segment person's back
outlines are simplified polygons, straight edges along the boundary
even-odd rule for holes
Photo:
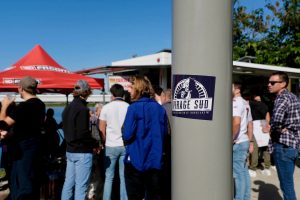
[[[172,98],[171,89],[168,89],[164,91],[165,95],[165,100],[162,105],[165,109],[169,120],[170,121],[172,114],[172,101],[171,103]]]
[[[131,94],[132,103],[128,108],[124,123],[123,132],[123,137],[126,147],[125,170],[125,177],[128,199],[162,199],[162,170],[163,158],[164,140],[168,133],[168,121],[166,112],[164,108],[153,99],[155,95],[150,80],[146,77],[136,76],[132,78],[132,84],[129,88],[130,96]]]
[[[161,169],[163,149],[163,143],[165,135],[167,132],[166,127],[167,119],[166,112],[161,105],[152,99],[146,98],[141,98],[141,99],[131,104],[128,109],[128,116],[134,116],[136,119],[136,127],[132,127],[126,126],[129,124],[125,124],[124,129],[124,139],[132,145],[128,145],[128,151],[129,153],[126,157],[125,162],[129,162],[133,164],[138,170],[143,171],[151,169]],[[126,130],[132,130],[132,128],[136,129],[134,134]],[[134,142],[130,143],[131,139]]]
[[[249,104],[250,104],[251,112],[253,120],[265,120],[266,118],[266,116],[268,112],[268,108],[266,104],[260,101],[250,101]]]
[[[39,199],[40,193],[39,188],[41,180],[41,137],[42,129],[45,117],[45,105],[41,100],[36,97],[38,82],[31,77],[27,76],[20,80],[18,91],[21,97],[25,101],[18,104],[15,110],[7,116],[5,113],[8,105],[13,101],[6,97],[2,101],[1,119],[3,119],[8,125],[13,126],[12,144],[13,148],[13,153],[10,188],[11,190],[11,199],[28,199],[35,200]]]
[[[132,103],[128,108],[123,129],[123,137],[126,147],[125,170],[125,177],[127,193],[129,199],[162,199],[162,180],[161,182],[164,143],[164,139],[168,132],[168,128],[167,124],[168,122],[165,109],[158,103],[154,99],[154,92],[151,83],[147,77],[135,76],[132,81],[132,85],[129,91],[132,99]]]
[[[64,135],[66,140],[67,146],[67,152],[78,153],[92,153],[94,146],[95,148],[96,140],[92,136],[89,127],[89,110],[86,106],[86,101],[78,97],[74,97],[74,99],[65,109],[62,114]]]
[[[100,118],[99,120],[100,115],[103,105],[99,103],[96,104],[94,109],[95,109],[90,115],[90,130],[92,134],[92,137],[96,139],[100,145],[101,141],[101,136],[99,126]]]
[[[253,145],[249,143],[249,139],[252,139],[252,121],[251,110],[248,102],[241,97],[242,89],[241,84],[237,83],[233,83],[232,86],[233,103],[232,110],[233,108],[232,117],[232,125],[233,149],[232,147],[233,152],[232,156],[233,166],[233,176],[235,184],[235,199],[241,199],[250,200],[250,189],[251,187],[250,182],[250,178],[246,161],[247,160],[248,153]]]
[[[16,139],[20,141],[23,140],[31,138],[31,137],[40,136],[44,121],[45,115],[45,105],[40,99],[36,98],[31,98],[19,104],[16,109],[15,112],[12,113],[11,117],[15,119],[16,122],[13,128]]]
[[[85,199],[87,194],[88,182],[91,174],[92,166],[93,148],[97,148],[97,141],[93,138],[89,129],[89,111],[86,100],[91,93],[91,89],[89,85],[86,81],[80,80],[75,84],[73,94],[74,98],[72,102],[66,107],[62,114],[64,135],[66,140],[67,146],[66,152],[67,162],[65,181],[63,187],[61,199]]]
[[[233,100],[233,116],[238,116],[241,118],[240,125],[240,129],[235,139],[235,142],[240,143],[246,141],[250,140],[249,139],[247,135],[247,126],[248,122],[247,117],[249,110],[247,110],[247,102],[241,97],[235,97]]]
[[[121,129],[123,125],[125,118],[128,106],[130,106],[125,101],[121,100],[115,100],[105,105],[100,115],[104,117],[100,117],[100,120],[101,119],[105,118],[106,124],[107,122],[106,133],[106,137],[105,146],[111,146],[109,147],[120,146],[124,146]]]
[[[44,122],[45,135],[43,143],[45,144],[45,152],[47,157],[52,158],[56,157],[58,153],[59,143],[60,145],[60,140],[59,136],[57,132],[59,127],[56,121],[53,116],[54,116],[54,111],[52,108],[48,108],[46,115],[45,124]]]
[[[262,146],[261,143],[258,146],[256,137],[260,137],[259,133],[262,133],[259,131],[264,125],[269,124],[270,118],[267,105],[261,101],[261,97],[258,95],[253,95],[253,99],[249,102],[251,110],[252,117],[254,122],[254,126],[253,131],[254,129],[254,134],[252,139],[253,145],[253,151],[250,155],[249,163],[250,163],[249,169],[249,173],[251,177],[256,177],[257,173],[256,174],[257,167],[259,164],[259,155],[262,154],[263,156],[264,164],[263,168],[262,173],[268,176],[271,176],[271,172],[269,169],[271,166],[271,160],[270,155],[267,149],[267,143],[266,146]],[[267,134],[269,133],[265,133],[263,134]]]
[[[120,200],[127,200],[127,195],[125,186],[124,171],[124,164],[125,150],[124,143],[122,137],[122,133],[121,129],[123,125],[128,107],[128,103],[125,102],[123,98],[124,94],[124,89],[122,85],[118,84],[114,84],[110,89],[112,96],[112,101],[109,103],[103,106],[100,116],[100,129],[105,146],[105,180],[104,187],[103,200],[110,200],[111,198],[112,185],[115,171],[115,167],[118,161],[119,165],[120,189]]]

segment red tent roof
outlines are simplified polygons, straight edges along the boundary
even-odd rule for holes
[[[23,66],[41,65],[42,66],[51,66],[64,69],[64,68],[55,61],[40,45],[36,45],[33,49],[22,58],[14,64],[12,66],[18,67]]]
[[[38,88],[40,92],[71,93],[75,84],[77,80],[86,80],[90,84],[91,88],[96,89],[102,89],[104,85],[103,79],[99,79],[81,75],[69,71],[60,65],[39,45],[36,45],[33,49],[17,62],[10,67],[1,72],[0,73],[0,91],[16,91],[20,80],[22,78],[25,76],[31,76],[39,81],[39,85]]]

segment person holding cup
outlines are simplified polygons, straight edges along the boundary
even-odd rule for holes
[[[4,130],[9,127],[12,127],[13,131],[12,139],[12,165],[10,183],[11,199],[27,199],[36,200],[40,199],[40,184],[41,156],[42,158],[41,149],[41,136],[45,114],[45,104],[36,96],[37,92],[38,81],[28,75],[20,80],[18,90],[21,97],[25,101],[18,104],[13,112],[7,114],[7,110],[9,106],[14,100],[14,98],[4,97],[2,101],[2,108],[0,114],[0,130]],[[8,131],[0,131],[1,138],[4,138],[10,135]]]

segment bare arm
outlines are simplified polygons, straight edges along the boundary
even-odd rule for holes
[[[99,125],[100,132],[103,144],[104,145],[105,144],[106,136],[106,129],[107,125],[106,121],[102,120],[100,120]]]
[[[13,101],[14,100],[10,100],[6,95],[2,100],[1,103],[1,107],[2,105],[0,115],[0,120],[5,120],[7,116],[7,114],[6,116],[7,110],[9,106]],[[8,124],[11,125],[13,124]]]
[[[6,110],[3,106],[1,109],[0,116],[0,120],[5,120],[6,116]]]
[[[247,126],[247,134],[249,138],[250,141],[252,141],[253,135],[253,123],[254,122],[250,121]]]
[[[270,122],[270,113],[268,111],[266,114],[265,120],[266,119],[267,124],[271,123]]]
[[[13,119],[8,116],[7,116],[6,112],[7,114],[7,110],[9,106],[14,100],[15,99],[10,100],[7,96],[5,96],[2,101],[1,103],[2,105],[0,115],[0,120],[4,120],[10,127],[12,125],[16,122]]]
[[[233,119],[232,132],[232,136],[234,140],[235,138],[239,132],[240,128],[241,118],[237,116],[234,116]]]
[[[270,124],[270,115],[268,111],[266,114],[265,121],[266,119],[266,126],[262,127],[262,131],[265,133],[270,133],[270,127],[271,129]]]
[[[10,99],[6,96],[5,96],[2,101],[1,103],[2,105],[0,113],[0,120],[2,120],[9,126],[13,125],[15,122],[12,118],[6,115],[8,106],[12,103],[14,99],[12,100],[8,100]],[[0,136],[1,138],[5,138],[6,137],[8,132],[5,130],[0,130]]]
[[[6,108],[2,108],[0,114],[0,120],[1,120],[5,121],[8,125],[9,126],[13,125],[15,122],[13,119],[6,115]]]
[[[254,149],[253,142],[253,123],[251,120],[249,123],[248,121],[247,130],[247,134],[249,138],[250,144],[249,148],[249,152],[252,153]]]

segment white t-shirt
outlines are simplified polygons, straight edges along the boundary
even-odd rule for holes
[[[103,106],[99,119],[105,121],[106,121],[107,126],[106,127],[106,139],[105,146],[114,147],[120,146],[124,146],[121,129],[123,125],[129,104],[123,101],[116,100],[109,103]]]
[[[250,121],[252,121],[252,119],[251,110],[248,102],[246,101],[241,97],[235,97],[233,100],[233,117],[240,117],[241,119],[240,129],[238,135],[237,139],[236,140],[235,139],[236,143],[239,143],[250,140],[247,134],[247,126]]]

